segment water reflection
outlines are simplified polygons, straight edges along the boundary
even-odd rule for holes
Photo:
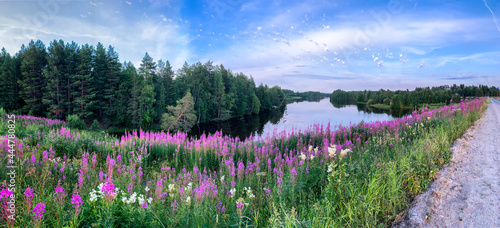
[[[357,107],[360,112],[373,113],[384,113],[391,116],[395,118],[398,118],[411,114],[412,110],[408,109],[382,109],[374,107],[361,104],[356,104]],[[345,107],[346,105],[342,106]]]
[[[380,109],[363,105],[332,105],[327,97],[318,101],[312,101],[296,102],[290,103],[283,107],[274,110],[248,116],[241,118],[237,118],[222,122],[212,122],[203,124],[195,125],[188,136],[197,137],[203,134],[212,134],[220,130],[224,135],[228,135],[232,137],[238,137],[243,140],[251,136],[258,138],[258,136],[264,137],[271,135],[275,132],[298,130],[304,131],[314,124],[322,124],[325,128],[330,122],[332,129],[340,125],[347,125],[356,124],[362,121],[366,122],[390,120],[410,114],[412,110],[392,110]]]
[[[325,128],[329,122],[332,128],[341,125],[349,125],[358,123],[362,121],[366,122],[390,120],[410,114],[412,110],[395,110],[381,109],[363,105],[331,104],[328,98],[317,101],[291,102],[284,107],[257,115],[253,115],[238,119],[222,122],[214,122],[206,124],[201,124],[193,128],[190,135],[195,137],[205,133],[213,133],[222,130],[223,134],[246,139],[251,135],[257,138],[258,136],[265,137],[274,133],[278,133],[284,130],[288,132],[295,130],[299,130],[303,131],[314,124],[322,124]]]
[[[218,131],[222,131],[223,135],[228,135],[234,137],[238,137],[241,139],[245,139],[251,136],[251,135],[256,136],[262,135],[264,132],[264,126],[268,123],[274,124],[278,124],[283,117],[286,110],[286,106],[269,111],[268,111],[257,114],[253,114],[242,118],[238,118],[232,119],[228,121],[218,122],[213,122],[196,125],[194,126],[189,134],[190,136],[197,137],[203,134],[212,134]]]

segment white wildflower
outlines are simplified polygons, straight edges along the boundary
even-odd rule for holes
[[[185,201],[187,205],[190,205],[191,199],[191,197],[189,196],[187,196]]]
[[[334,157],[336,153],[336,145],[331,146],[333,147],[328,147],[328,152],[330,157]]]
[[[301,152],[300,159],[302,159],[303,161],[306,160],[306,155],[302,153]]]
[[[145,191],[146,192],[148,192],[150,189],[149,190],[148,186],[146,186]]]
[[[330,166],[329,164],[327,172],[329,173],[333,172],[333,168],[334,168],[332,163],[330,163]]]
[[[346,149],[341,150],[340,156],[343,157],[346,155],[348,154],[346,153],[353,152],[348,148]]]
[[[138,197],[138,203],[141,205],[143,205],[145,201],[142,194]]]
[[[230,191],[231,198],[233,198],[235,196],[236,190],[235,188],[232,188]]]
[[[222,176],[221,176],[220,180],[221,182],[224,181],[225,177],[224,175]]]
[[[312,151],[313,147],[312,145],[309,145],[308,150],[310,153]]]
[[[175,189],[175,185],[173,184],[169,184],[168,186],[168,190],[169,192],[173,192]]]

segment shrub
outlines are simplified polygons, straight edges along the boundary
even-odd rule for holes
[[[94,119],[94,120],[91,126],[90,125],[90,130],[95,131],[96,131],[100,130],[99,121],[96,119]]]
[[[70,128],[81,129],[86,129],[86,125],[85,125],[84,121],[83,121],[76,115],[69,115],[68,117],[67,115],[66,121],[67,121]]]

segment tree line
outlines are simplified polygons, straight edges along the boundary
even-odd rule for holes
[[[3,48],[0,54],[0,106],[11,112],[54,118],[64,119],[73,114],[88,123],[98,120],[103,126],[122,126],[147,129],[168,124],[169,115],[176,118],[189,117],[189,124],[208,122],[212,120],[224,120],[272,109],[283,104],[285,95],[279,86],[270,87],[262,84],[256,86],[253,78],[240,73],[233,73],[222,65],[215,65],[211,62],[203,63],[198,62],[189,66],[187,62],[175,73],[168,61],[158,60],[157,62],[146,52],[138,69],[130,62],[119,63],[118,54],[110,44],[106,49],[100,42],[95,47],[89,44],[79,45],[74,42],[66,43],[61,40],[53,40],[47,48],[41,40],[30,42],[28,46],[22,45],[20,51],[12,56]],[[169,127],[176,125],[174,121]]]
[[[315,91],[297,92],[291,91],[293,90],[283,89],[284,94],[286,97],[287,103],[299,102],[304,101],[318,101],[329,96],[329,94]]]
[[[378,91],[344,91],[339,89],[334,91],[330,96],[330,100],[333,104],[338,106],[352,104],[366,104],[370,105],[377,104],[381,104],[390,105],[391,108],[412,108],[417,107],[423,104],[440,103],[449,103],[451,99],[455,103],[460,102],[460,100],[469,97],[480,97],[487,96],[496,97],[500,95],[500,89],[494,86],[489,87],[485,85],[473,86],[475,85],[467,86],[463,84],[458,86],[455,84],[451,86],[447,85],[432,87],[427,87],[423,88],[419,87],[412,91],[406,90],[401,90],[393,91],[381,89]]]

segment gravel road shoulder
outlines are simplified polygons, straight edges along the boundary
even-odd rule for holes
[[[427,191],[416,198],[404,219],[398,222],[394,227],[500,227],[500,101],[492,100],[483,117],[479,120],[459,139],[452,145],[453,156],[449,165],[439,171],[436,179]]]

